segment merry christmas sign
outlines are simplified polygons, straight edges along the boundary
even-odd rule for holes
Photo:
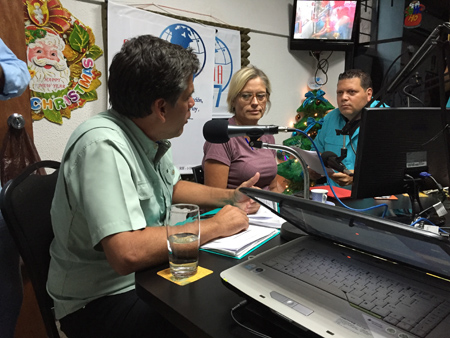
[[[32,116],[33,120],[39,120],[45,118],[54,123],[63,124],[62,117],[70,118],[72,110],[83,107],[86,102],[97,100],[97,89],[101,84],[100,79],[101,73],[95,68],[95,60],[104,53],[95,43],[95,38],[91,29],[76,18],[56,0],[23,0],[25,20],[25,32],[27,48],[27,62],[31,77],[30,83]]]

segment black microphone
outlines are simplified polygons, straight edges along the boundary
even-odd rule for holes
[[[211,120],[206,122],[203,128],[203,135],[206,141],[213,143],[225,143],[229,141],[230,137],[242,136],[246,136],[258,138],[265,134],[276,134],[280,131],[292,131],[296,129],[281,127],[273,125],[262,126],[258,125],[250,126],[241,126],[229,125],[227,120]]]
[[[350,176],[353,176],[353,172],[349,171],[345,166],[339,159],[338,161],[338,156],[333,152],[329,151],[325,151],[325,152],[321,154],[322,159],[326,167],[331,168],[339,172],[344,173]]]

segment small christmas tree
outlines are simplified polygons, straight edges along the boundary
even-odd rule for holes
[[[305,94],[306,98],[297,110],[296,121],[294,128],[301,130],[308,134],[313,139],[314,139],[323,122],[323,118],[327,112],[335,108],[328,100],[324,98],[325,92],[320,89],[316,89],[310,91]],[[289,157],[282,153],[285,161],[278,164],[278,174],[287,180],[287,187],[284,194],[293,194],[303,189],[303,176],[301,164],[291,156]],[[283,141],[284,146],[295,146],[305,150],[310,150],[312,145],[310,140],[302,134],[297,132],[293,132],[290,138]]]

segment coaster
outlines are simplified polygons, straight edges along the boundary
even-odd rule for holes
[[[170,267],[164,270],[159,271],[157,274],[162,277],[172,282],[181,286],[183,286],[189,284],[198,280],[214,272],[210,270],[199,266],[198,266],[196,274],[187,278],[179,279],[174,278],[170,271]]]

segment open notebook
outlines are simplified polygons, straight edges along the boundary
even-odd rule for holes
[[[450,245],[448,234],[435,234],[392,221],[296,197],[273,193],[257,189],[241,188],[242,192],[256,200],[263,199],[279,202],[280,216],[308,234],[265,252],[222,272],[221,277],[227,286],[251,299],[264,305],[301,329],[314,332],[322,337],[448,337],[450,330]]]

